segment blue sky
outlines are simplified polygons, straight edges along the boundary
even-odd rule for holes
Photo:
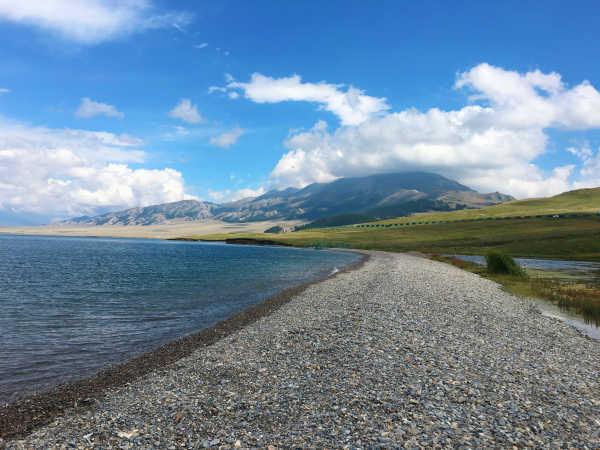
[[[220,201],[258,194],[271,188],[387,171],[426,170],[449,176],[482,191],[498,190],[520,197],[550,195],[567,189],[600,185],[600,110],[599,7],[596,2],[475,2],[330,1],[326,2],[233,1],[215,2],[130,0],[126,1],[56,0],[49,2],[0,0],[0,216],[44,220],[192,197]]]

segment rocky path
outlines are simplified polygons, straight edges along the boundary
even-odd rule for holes
[[[5,443],[8,448],[103,448],[304,447],[353,448],[534,447],[600,448],[600,343],[584,337],[566,325],[544,317],[524,301],[506,294],[496,284],[448,265],[408,255],[377,253],[361,268],[312,286],[274,313],[165,369],[109,392],[103,401],[84,413],[68,414],[22,440]]]

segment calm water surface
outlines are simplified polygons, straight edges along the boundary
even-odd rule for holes
[[[359,256],[354,253],[285,248],[130,239],[67,238],[0,235],[0,403],[12,400],[23,394],[44,389],[73,378],[89,375],[101,368],[213,324],[286,288],[312,280],[357,261]]]

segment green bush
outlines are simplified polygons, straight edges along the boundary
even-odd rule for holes
[[[525,272],[515,260],[509,255],[494,251],[491,251],[486,256],[487,271],[492,274],[502,274],[522,277],[526,276]]]

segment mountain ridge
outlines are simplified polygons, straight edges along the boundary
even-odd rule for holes
[[[514,198],[497,192],[482,194],[455,181],[436,174],[424,172],[403,172],[372,175],[364,177],[340,178],[328,183],[314,183],[302,188],[290,188],[269,191],[261,196],[242,199],[232,202],[221,204],[196,200],[188,200],[128,209],[94,216],[83,216],[65,220],[61,224],[78,225],[152,225],[180,221],[209,220],[221,220],[227,222],[251,222],[269,220],[304,220],[308,222],[342,214],[359,214],[372,217],[383,218],[428,211],[448,211],[494,205]]]

